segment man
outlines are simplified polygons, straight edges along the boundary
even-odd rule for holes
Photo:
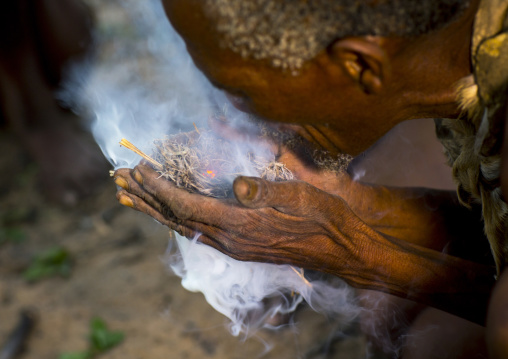
[[[240,177],[234,182],[235,201],[220,201],[187,193],[164,181],[158,181],[156,173],[145,166],[116,172],[116,183],[125,189],[117,193],[120,203],[146,213],[190,238],[196,232],[202,233],[200,240],[237,259],[296,265],[337,275],[355,287],[381,291],[429,305],[487,326],[490,355],[496,358],[508,355],[507,309],[508,277],[501,275],[491,300],[489,317],[486,323],[487,302],[495,282],[496,270],[485,255],[484,244],[490,242],[498,274],[502,273],[508,253],[504,246],[506,205],[501,197],[501,185],[508,190],[507,166],[501,166],[501,148],[505,113],[506,77],[500,64],[505,55],[504,15],[508,6],[507,1],[388,1],[367,3],[359,1],[243,1],[165,0],[164,4],[171,23],[182,36],[195,63],[212,82],[232,95],[232,102],[238,107],[272,121],[295,123],[300,134],[335,155],[341,152],[358,155],[398,123],[409,119],[427,117],[454,119],[437,121],[438,134],[444,143],[458,183],[458,194],[420,189],[401,189],[369,186],[351,181],[345,174],[331,175],[307,167],[290,153],[285,153],[282,160],[289,164],[302,181],[271,183],[255,178]],[[462,109],[457,102],[457,84],[461,84]]]

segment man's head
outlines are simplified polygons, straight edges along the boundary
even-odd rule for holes
[[[224,36],[223,45],[245,57],[252,57],[258,59],[268,59],[274,66],[295,71],[306,61],[312,58],[336,39],[345,37],[370,35],[379,36],[418,36],[440,28],[456,18],[467,7],[469,0],[394,0],[376,1],[352,0],[204,0],[206,14],[215,19],[218,31]]]
[[[421,97],[429,88],[430,80],[425,72],[431,70],[439,85],[450,87],[449,79],[457,74],[439,62],[441,54],[436,54],[434,35],[417,36],[423,33],[435,34],[438,28],[450,29],[447,34],[455,34],[458,30],[445,24],[452,21],[469,2],[458,0],[428,0],[422,5],[420,0],[379,0],[370,6],[357,0],[163,0],[167,15],[175,28],[185,40],[188,50],[198,68],[218,87],[235,96],[237,107],[272,121],[310,125],[321,129],[313,135],[319,143],[330,142],[337,148],[354,155],[364,150],[400,121],[422,115],[420,109],[406,103],[409,98],[427,108],[427,99]],[[442,102],[454,102],[453,96],[443,92],[439,97],[432,97],[440,102],[436,108],[442,109]],[[453,38],[453,43],[463,43],[460,35]],[[467,34],[464,43],[468,46],[470,38]],[[425,44],[419,47],[412,44]],[[468,58],[466,67],[469,72]]]

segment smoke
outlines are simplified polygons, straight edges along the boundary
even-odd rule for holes
[[[230,330],[233,335],[243,333],[247,334],[252,330],[263,326],[267,319],[272,318],[278,314],[287,314],[293,312],[303,299],[316,310],[334,314],[346,323],[352,321],[358,314],[359,310],[352,302],[352,291],[341,281],[337,279],[333,281],[310,281],[304,278],[303,271],[291,266],[260,263],[242,262],[233,259],[209,247],[198,242],[199,235],[191,241],[178,235],[176,239],[178,246],[177,254],[170,253],[168,261],[170,266],[176,274],[182,277],[182,285],[188,290],[203,293],[210,304],[218,311],[231,319]]]
[[[68,83],[60,97],[74,107],[78,113],[93,119],[91,129],[104,154],[115,168],[135,166],[141,158],[118,145],[121,138],[126,138],[146,153],[151,153],[152,140],[171,134],[192,130],[194,122],[199,127],[206,126],[207,119],[227,103],[224,94],[214,88],[194,66],[188,55],[183,42],[169,24],[158,0],[125,0],[117,2],[126,12],[103,20],[99,13],[96,39],[97,51],[87,63],[73,68]],[[234,335],[251,333],[276,315],[291,313],[304,300],[315,309],[332,314],[346,323],[357,317],[360,309],[353,304],[353,290],[337,278],[329,278],[323,281],[306,279],[302,270],[289,266],[236,261],[198,241],[176,236],[176,247],[169,250],[166,257],[168,265],[182,280],[182,285],[188,290],[202,292],[212,306],[231,320],[230,331]],[[245,129],[250,126],[246,115],[228,107],[228,121],[240,122]],[[257,148],[243,143],[236,146],[239,157],[247,151],[261,151]],[[245,174],[251,174],[250,169],[245,166]]]

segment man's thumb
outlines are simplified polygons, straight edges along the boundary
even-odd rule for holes
[[[234,181],[233,188],[236,199],[243,205],[250,208],[259,208],[273,206],[272,202],[272,198],[273,191],[271,187],[271,183],[260,178],[254,177],[239,176]]]

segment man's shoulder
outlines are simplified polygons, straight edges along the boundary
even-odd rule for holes
[[[508,11],[508,0],[482,0],[479,5],[475,20],[474,31],[472,42],[472,48],[474,53],[482,41],[483,41],[487,38],[494,36],[507,27]]]

